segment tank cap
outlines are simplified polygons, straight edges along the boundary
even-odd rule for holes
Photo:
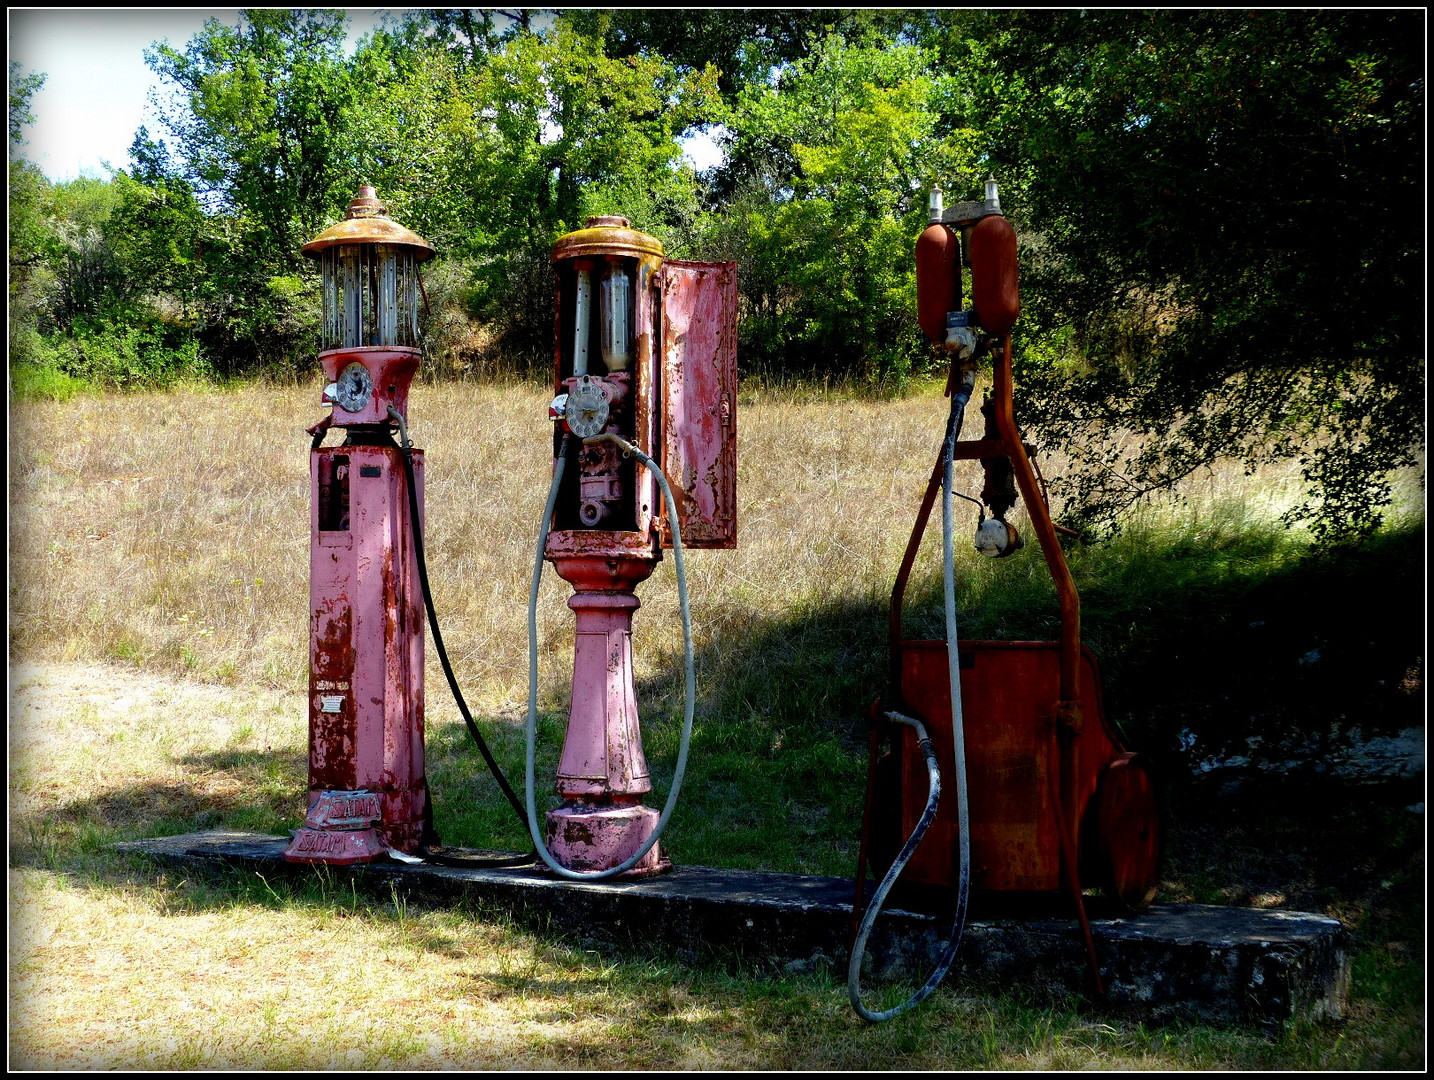
[[[630,221],[626,217],[613,215],[590,216],[586,220],[585,227],[590,228],[603,227],[630,228]]]

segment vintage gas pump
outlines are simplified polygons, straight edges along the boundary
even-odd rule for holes
[[[636,586],[651,575],[665,548],[674,548],[685,620],[686,596],[680,561],[682,548],[732,548],[736,541],[736,265],[666,260],[661,243],[620,217],[592,217],[585,228],[559,238],[552,253],[556,292],[554,479],[539,541],[533,598],[544,559],[575,589],[568,603],[577,618],[570,715],[555,784],[563,805],[548,813],[539,837],[532,792],[533,688],[530,692],[529,813],[536,846],[552,869],[572,876],[655,873],[667,865],[655,840],[678,788],[691,720],[690,634],[686,727],[669,807],[662,816],[641,801],[652,786],[643,750],[634,690],[631,638]]]
[[[323,306],[320,363],[328,383],[322,396],[332,413],[311,428],[311,602],[308,815],[282,856],[288,861],[345,864],[370,861],[393,851],[412,853],[427,840],[428,799],[424,765],[423,699],[424,621],[410,506],[422,511],[422,451],[412,452],[413,493],[390,429],[406,415],[409,387],[420,361],[417,301],[422,288],[416,267],[434,254],[429,244],[390,218],[372,187],[363,186],[350,204],[347,217],[301,248],[320,263]],[[345,433],[342,445],[320,445],[330,426]]]
[[[893,723],[874,727],[854,914],[850,997],[866,1020],[886,1020],[930,994],[956,956],[970,891],[1012,898],[1065,891],[1071,899],[1084,936],[1096,994],[1101,993],[1100,974],[1084,906],[1082,880],[1096,883],[1126,912],[1148,905],[1156,890],[1159,835],[1153,788],[1140,756],[1128,752],[1104,715],[1095,658],[1081,645],[1079,601],[1029,448],[1016,427],[1012,402],[1011,331],[1019,315],[1016,232],[1002,213],[994,179],[982,199],[944,208],[939,190],[933,192],[929,225],[916,244],[918,320],[924,333],[950,360],[951,417],[892,592],[889,622],[889,687],[872,718]],[[985,477],[973,546],[984,556],[1003,559],[1025,544],[1005,515],[1022,499],[1058,595],[1062,628],[1059,641],[959,641],[955,620],[952,549],[953,465],[962,460],[979,460]],[[899,875],[903,881],[954,890],[958,901],[954,931],[933,975],[912,999],[885,1013],[873,1013],[860,1002],[859,957],[882,900]],[[947,641],[910,641],[903,638],[901,602],[938,491],[942,496]],[[981,359],[991,357],[992,389],[982,408],[986,428],[978,441],[958,438]],[[858,929],[856,922],[867,863],[882,877]],[[972,307],[962,309],[962,265],[970,270]],[[894,744],[889,755],[878,757],[883,734]],[[950,778],[957,798],[938,802]]]

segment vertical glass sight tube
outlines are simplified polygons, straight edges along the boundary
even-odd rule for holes
[[[632,293],[630,280],[623,266],[611,266],[605,271],[601,284],[601,348],[603,360],[609,372],[625,371],[630,367],[632,359]]]
[[[575,304],[573,364],[572,374],[575,378],[588,373],[589,314],[591,309],[591,276],[589,270],[581,269],[577,271],[577,282]]]

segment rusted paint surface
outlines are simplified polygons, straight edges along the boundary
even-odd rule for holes
[[[650,455],[659,444],[661,417],[657,390],[660,380],[661,363],[659,340],[662,312],[660,288],[661,284],[662,259],[649,253],[639,260],[635,298],[636,358],[637,388],[634,410],[633,442]],[[636,463],[633,495],[636,532],[647,534],[651,532],[661,513],[661,496],[651,470]]]
[[[1104,716],[1095,659],[1083,649],[1082,708],[1090,722],[1074,748],[1054,749],[1052,714],[1060,683],[1060,642],[963,642],[959,645],[971,839],[972,888],[995,891],[1056,891],[1062,887],[1060,844],[1051,780],[1067,761],[1074,767],[1071,782],[1078,822],[1086,820],[1103,768],[1122,751]],[[954,770],[949,670],[945,642],[905,642],[901,644],[901,694],[908,710],[927,725],[944,777]],[[947,886],[956,880],[954,802],[943,801],[930,830],[903,873],[903,879]],[[901,816],[904,835],[914,827],[925,804],[926,774],[923,756],[903,729]]]
[[[320,862],[332,865],[349,865],[373,861],[384,856],[388,846],[375,828],[359,830],[331,830],[304,827],[297,831],[292,842],[282,853],[284,861],[305,863]]]
[[[309,718],[310,790],[354,788],[354,744],[355,728],[352,686],[353,669],[352,610],[341,598],[319,598],[312,614],[313,631]],[[334,582],[341,588],[347,583],[340,579]]]
[[[572,375],[577,271],[580,267],[597,274],[609,262],[621,265],[634,275],[633,362],[623,376],[625,401],[615,431],[650,453],[657,444],[659,417],[655,397],[659,366],[655,344],[660,312],[658,281],[662,262],[661,245],[654,239],[634,245],[625,243],[623,236],[643,234],[611,227],[594,227],[569,236],[585,237],[577,249],[564,243],[565,237],[555,245],[553,260],[555,298],[554,394],[562,393]],[[653,527],[659,507],[655,481],[648,470],[636,462],[620,463],[622,493],[612,505],[614,512],[601,524],[646,533]],[[600,377],[603,373],[595,332],[589,350],[590,374]],[[558,516],[565,527],[571,524],[561,507]],[[604,378],[611,380],[620,373],[608,373]],[[555,437],[554,452],[560,441]]]
[[[662,266],[662,466],[670,483],[684,546],[695,548],[730,548],[736,546],[736,334],[737,287],[735,263],[695,263],[670,260]],[[670,546],[671,534],[664,510],[661,524],[664,544]]]
[[[597,806],[571,803],[547,814],[547,846],[560,864],[577,871],[598,871],[612,868],[631,857],[651,835],[660,816],[656,810],[641,805]],[[633,877],[649,874],[665,867],[657,843],[629,873]]]
[[[586,229],[559,239],[552,252],[556,290],[554,391],[573,390],[574,352],[586,345],[587,376],[609,388],[608,430],[631,440],[666,468],[692,524],[683,521],[684,540],[692,546],[730,546],[735,540],[735,266],[694,264],[668,272],[660,244],[617,219],[591,219]],[[652,785],[643,751],[633,680],[631,620],[640,603],[632,592],[662,558],[657,525],[664,512],[653,473],[605,446],[584,448],[572,458],[578,465],[564,482],[543,554],[576,590],[569,602],[577,621],[570,715],[556,782],[566,805],[548,816],[552,852],[562,865],[581,870],[609,869],[630,857],[650,835],[659,814],[640,805]],[[579,272],[595,273],[605,266],[620,266],[633,283],[632,362],[621,371],[605,371],[576,317]],[[671,298],[679,323],[694,320],[691,347],[675,344],[668,364],[666,331],[672,326],[667,286],[674,281]],[[704,415],[676,420],[678,465],[672,465],[665,437],[675,408],[697,411],[705,400],[711,406]],[[646,873],[666,865],[655,849],[642,862]],[[664,396],[669,378],[678,380],[673,397]]]
[[[562,236],[555,243],[550,259],[553,264],[573,258],[613,255],[635,257],[654,256],[661,258],[664,253],[663,245],[656,238],[632,228],[628,219],[617,216],[588,217],[585,228]]]
[[[557,790],[565,799],[643,794],[652,789],[643,752],[632,670],[631,620],[640,603],[631,593],[580,591],[568,600],[577,620],[571,703],[567,733],[557,773]]]
[[[333,405],[332,422],[340,426],[389,423],[387,409],[390,404],[404,416],[408,415],[408,397],[412,380],[419,367],[421,356],[419,349],[404,347],[355,347],[331,350],[320,354],[319,359],[325,378],[332,383],[350,363],[359,362],[367,369],[372,379],[373,391],[367,404],[358,412],[348,412],[337,404]]]
[[[377,834],[388,845],[412,852],[420,842],[426,797],[423,748],[423,613],[401,453],[395,446],[352,446],[316,448],[311,455],[311,557],[310,804],[315,805],[322,791],[371,791],[381,811]],[[348,512],[343,529],[321,529],[322,486],[343,473],[335,458],[347,458]],[[346,846],[329,857],[318,851],[311,837],[304,857],[328,862],[354,857]],[[423,455],[415,450],[413,466],[422,508]]]
[[[304,825],[309,828],[352,829],[368,828],[382,817],[382,810],[378,796],[369,791],[323,791],[310,808]]]
[[[420,262],[432,258],[435,253],[431,245],[416,234],[391,219],[373,187],[364,184],[351,201],[345,218],[301,247],[301,253],[316,259],[322,252],[338,245],[376,243],[411,247],[414,252],[415,261]]]
[[[980,325],[989,333],[999,336],[1007,335],[1019,317],[1020,309],[1018,282],[1017,238],[1014,229],[1005,217],[998,214],[985,217],[970,229],[968,240],[968,256],[972,271],[972,304]]]
[[[548,535],[545,547],[545,557],[550,560],[578,558],[604,558],[620,560],[643,560],[660,561],[660,554],[650,533],[610,530],[553,530]]]
[[[939,346],[947,340],[947,313],[962,310],[960,255],[960,243],[956,231],[943,224],[933,223],[918,237],[915,252],[918,324],[928,339]]]

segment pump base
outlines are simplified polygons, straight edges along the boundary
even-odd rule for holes
[[[296,831],[292,841],[282,852],[282,858],[289,862],[347,865],[371,862],[386,856],[388,849],[373,828],[358,830],[325,830],[305,827]]]
[[[616,867],[636,853],[651,836],[660,816],[657,811],[643,805],[599,806],[571,803],[547,814],[548,832],[547,845],[555,860],[565,868],[578,872],[602,871]],[[622,876],[647,876],[670,868],[671,862],[661,857],[659,844],[654,844],[644,857]]]

